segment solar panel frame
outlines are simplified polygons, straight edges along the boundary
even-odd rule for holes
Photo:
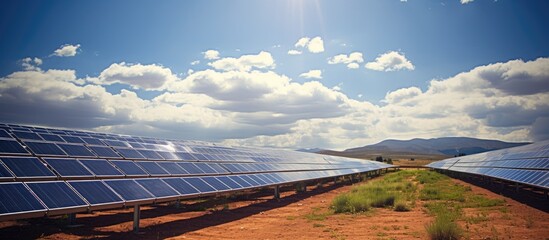
[[[124,200],[124,206],[131,206],[143,204],[148,204],[153,203],[155,199],[154,195],[149,192],[139,184],[133,179],[114,179],[110,180],[102,180],[106,184]]]
[[[83,145],[78,144],[62,143],[57,143],[57,146],[61,148],[68,156],[73,157],[87,157],[85,158],[93,157],[97,157],[96,155]]]
[[[43,181],[39,182],[26,182],[27,187],[38,197],[48,210],[46,215],[51,216],[62,214],[70,213],[87,211],[89,204],[64,181]]]
[[[23,141],[23,142],[35,155],[40,156],[51,156],[60,157],[67,156],[67,154],[59,147],[54,143],[47,142],[27,141]]]
[[[72,180],[67,182],[75,191],[79,193],[82,198],[84,199],[90,204],[89,209],[92,210],[98,210],[105,209],[116,208],[124,206],[124,200],[115,192],[107,185],[101,180]]]
[[[0,206],[0,221],[10,220],[14,219],[40,217],[45,216],[47,209],[45,206],[23,182],[8,182],[6,183],[0,183],[0,199],[2,199]]]
[[[61,178],[66,179],[90,179],[96,176],[85,166],[80,162],[74,159],[68,158],[42,158]]]
[[[178,199],[180,194],[168,184],[159,178],[143,178],[141,179],[136,179],[135,181],[144,188],[155,197],[155,202],[157,203],[161,202],[172,201]]]
[[[106,178],[115,178],[120,177],[120,178],[125,176],[125,174],[123,173],[109,162],[108,160],[102,159],[78,159],[78,161],[88,169],[97,178],[105,179]]]
[[[196,188],[181,178],[162,178],[162,180],[172,187],[174,189],[179,193],[180,197],[188,197],[197,196],[201,194],[201,192]]]
[[[27,155],[31,155],[29,151],[22,145],[17,141],[16,140],[8,139],[0,139],[0,154],[3,155],[18,155],[22,156]]]
[[[146,177],[150,175],[138,165],[132,161],[130,160],[110,160],[110,162],[122,172],[127,177]]]
[[[5,157],[0,157],[0,161],[5,165],[14,176],[16,180],[20,181],[29,180],[49,180],[56,179],[58,176],[42,163],[38,158],[34,157],[10,156],[3,156]]]

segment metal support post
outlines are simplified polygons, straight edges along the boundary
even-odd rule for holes
[[[274,199],[278,199],[276,200],[280,199],[280,192],[279,185],[276,185],[274,188]]]
[[[135,205],[134,208],[134,214],[133,229],[134,233],[139,233],[139,229],[140,213],[140,205]]]

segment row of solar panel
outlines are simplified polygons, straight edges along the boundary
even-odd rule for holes
[[[86,132],[71,130],[58,130],[42,128],[37,128],[18,125],[12,127],[3,127],[8,131],[14,131],[18,132],[20,140],[29,139],[39,140],[41,138],[47,141],[54,142],[84,144],[98,146],[126,147],[138,149],[145,149],[161,151],[191,152],[197,154],[196,159],[214,159],[218,158],[222,155],[228,158],[239,158],[251,157],[258,162],[272,162],[285,160],[273,156],[262,151],[238,149],[220,146],[214,146],[210,143],[191,141],[169,141],[158,139],[119,135],[102,133]],[[316,158],[308,158],[311,162],[323,163],[323,161]],[[3,136],[0,128],[0,138],[10,136],[5,131]],[[199,154],[212,155],[212,157],[208,156],[202,156]],[[165,154],[159,154],[166,159]],[[278,151],[275,155],[279,156]],[[100,156],[104,158],[109,156]],[[3,124],[0,124],[1,129]],[[187,156],[192,158],[194,156]],[[32,134],[38,134],[38,136]]]
[[[227,155],[214,155],[194,153],[182,152],[156,151],[157,150],[123,148],[119,147],[97,146],[80,144],[58,143],[31,141],[22,141],[32,152],[27,151],[17,140],[0,139],[0,154],[9,155],[31,155],[31,152],[37,156],[55,156],[64,157],[68,156],[75,157],[89,157],[94,158],[96,157],[114,159],[160,160],[173,160],[196,161],[227,161],[250,162],[255,162],[258,160],[266,160],[263,158],[258,158],[254,159],[242,156],[238,157]],[[264,162],[269,162],[274,159],[271,158]]]
[[[181,162],[172,162],[166,161],[162,162],[119,160],[91,159],[43,158],[43,162],[39,159],[35,157],[0,157],[0,181],[44,180],[51,179],[100,178],[150,177],[171,176],[208,175],[231,174],[264,172],[289,171],[332,170],[349,168],[349,166],[337,165],[316,165],[294,164],[263,164],[229,163],[217,164],[219,163]],[[363,168],[375,168],[378,166],[372,165],[364,165]]]
[[[450,168],[457,167],[484,167],[503,168],[526,169],[549,169],[549,158],[542,158],[538,159],[518,160],[508,160],[486,161],[473,162],[469,161],[464,162],[462,161],[457,162]]]
[[[549,189],[549,171],[542,171],[530,170],[516,169],[494,168],[479,168],[457,167],[452,167],[451,170],[453,171],[460,172],[477,174],[491,177],[503,179],[509,181],[530,185],[543,188]]]
[[[36,217],[40,216],[61,214],[111,208],[141,204],[170,201],[180,198],[248,189],[288,183],[300,181],[345,175],[361,171],[348,169],[349,170],[270,173],[239,175],[171,178],[94,180],[86,181],[82,180],[62,181],[0,183],[0,220],[11,219],[15,215],[19,218]]]
[[[185,144],[181,143],[183,141],[168,141],[156,139],[149,139],[149,141],[145,141],[138,137],[133,137],[117,138],[113,136],[109,138],[107,135],[89,134],[83,134],[71,135],[67,132],[60,131],[44,132],[49,130],[38,131],[34,129],[28,130],[14,130],[9,128],[4,130],[0,128],[0,138],[13,139],[16,137],[22,140],[44,141],[60,143],[71,143],[93,145],[141,149],[145,149],[165,151],[174,151],[188,152],[193,151],[199,153],[228,155],[239,156],[258,156],[257,154],[252,154],[249,152],[223,147],[215,146],[193,146],[197,142],[189,142],[185,141]],[[11,136],[8,132],[12,134]]]
[[[172,160],[176,158],[183,160],[199,160],[228,161],[233,160],[249,162],[270,162],[291,161],[295,162],[296,159],[289,160],[284,158],[279,158],[278,152],[271,154],[265,151],[258,151],[247,149],[241,149],[219,146],[215,146],[209,143],[192,141],[170,141],[158,139],[89,132],[85,132],[70,130],[57,130],[16,125],[4,126],[4,130],[0,129],[0,139],[9,140],[16,136],[20,141],[31,142],[35,142],[53,144],[46,147],[42,144],[43,149],[41,155],[56,156],[70,155],[73,153],[80,154],[80,157],[94,157],[90,154],[98,155],[103,158],[115,158],[140,159],[161,160],[165,159]],[[101,153],[102,155],[92,150],[91,153],[83,146],[103,150],[101,147],[110,146],[118,150],[113,152],[107,149],[107,153]],[[317,163],[326,163],[320,158],[306,158],[303,154],[303,158],[296,158],[302,162]],[[80,145],[80,147],[70,146],[73,144]],[[111,136],[107,139],[105,136]],[[143,141],[147,139],[150,141]],[[57,147],[56,144],[61,146]]]
[[[473,155],[453,158],[431,163],[428,166],[435,169],[442,169],[452,171],[483,175],[515,182],[539,187],[549,189],[549,140],[537,143]]]

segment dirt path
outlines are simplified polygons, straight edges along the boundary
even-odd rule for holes
[[[273,200],[268,191],[263,195],[218,205],[214,210],[189,211],[190,207],[177,209],[171,206],[142,207],[141,234],[131,234],[133,209],[96,212],[92,214],[79,214],[77,222],[83,226],[72,228],[65,227],[62,220],[39,220],[0,223],[0,239],[30,239],[34,238],[53,239],[83,239],[98,238],[121,239],[304,239],[428,239],[424,226],[432,220],[419,200],[410,212],[398,212],[388,209],[376,209],[365,214],[329,214],[329,206],[333,198],[339,194],[350,190],[353,186],[345,185],[334,186],[329,184],[319,188],[309,187],[308,192],[297,194],[293,191],[283,192],[281,201]],[[467,216],[471,216],[471,222],[459,222],[467,232],[465,236],[471,239],[549,239],[549,214],[489,191],[458,180],[453,180],[457,183],[471,186],[473,192],[492,198],[503,198],[506,202],[505,206],[483,209],[465,210]]]

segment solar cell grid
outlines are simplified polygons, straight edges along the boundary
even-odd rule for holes
[[[6,167],[10,169],[12,173],[14,173],[16,178],[47,178],[49,179],[58,177],[54,173],[45,166],[38,158],[34,157],[1,157],[0,159]]]
[[[28,155],[29,153],[20,143],[15,140],[4,139],[0,139],[0,154],[9,154],[24,155]]]
[[[29,212],[41,212],[45,213],[46,209],[39,200],[34,197],[34,196],[27,188],[24,184],[19,182],[17,183],[0,183],[0,198],[3,201],[0,201],[0,217],[3,215],[22,213]]]
[[[75,207],[84,207],[88,204],[78,196],[65,182],[61,181],[56,181],[54,182],[32,182],[26,183],[31,190],[38,196],[47,207],[49,209],[53,209]]]

